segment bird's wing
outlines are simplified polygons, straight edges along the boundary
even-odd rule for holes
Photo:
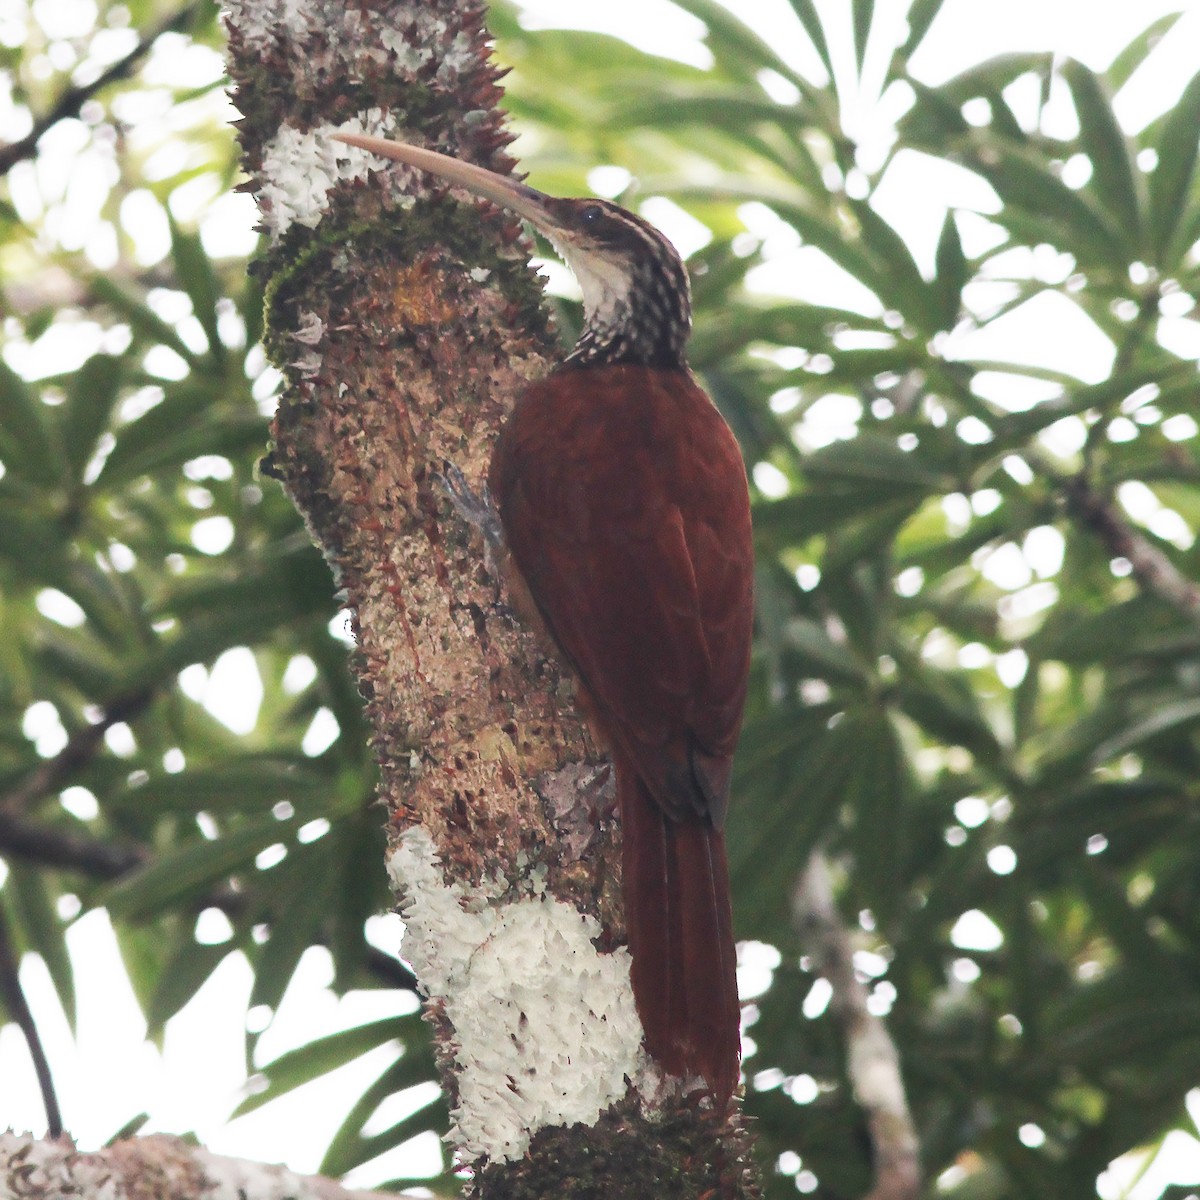
[[[527,391],[500,437],[490,477],[513,559],[552,636],[591,696],[606,734],[622,748],[661,805],[674,816],[702,812],[720,827],[727,802],[729,764],[739,729],[745,693],[752,615],[752,550],[744,468],[735,440],[711,402],[687,374],[618,366],[554,375]]]

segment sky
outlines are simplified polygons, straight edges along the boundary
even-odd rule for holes
[[[233,954],[168,1029],[162,1052],[143,1042],[144,1022],[122,973],[105,913],[83,915],[68,934],[81,998],[81,1024],[73,1040],[40,960],[28,956],[21,972],[44,1034],[69,1127],[83,1149],[100,1145],[137,1112],[150,1111],[150,1129],[193,1130],[215,1152],[286,1162],[299,1171],[314,1170],[328,1138],[359,1091],[388,1061],[386,1049],[318,1082],[320,1104],[305,1089],[250,1116],[227,1123],[244,1087],[243,1015],[252,984],[249,966]],[[913,65],[926,82],[939,83],[971,63],[1004,51],[1048,49],[1075,56],[1098,70],[1139,30],[1163,13],[1186,9],[1185,18],[1120,96],[1117,111],[1126,128],[1136,131],[1174,102],[1200,58],[1200,0],[1006,0],[949,0]],[[701,22],[664,0],[521,0],[531,28],[559,25],[613,32],[652,52],[665,53],[702,65],[707,59]],[[1065,301],[1051,312],[1028,305],[977,337],[961,351],[1003,360],[1019,342],[1022,358],[1088,378],[1103,377],[1113,348]],[[878,196],[878,207],[912,246],[920,264],[929,265],[947,203],[987,207],[986,184],[956,169],[914,154],[898,162]],[[332,994],[329,955],[311,949],[260,1046],[267,1058],[319,1035],[413,1006],[408,995],[353,994],[340,1000]],[[1200,1183],[1200,1145],[1180,1131],[1152,1164],[1125,1159],[1101,1178],[1101,1196],[1152,1200],[1167,1182]],[[31,1068],[19,1033],[10,1024],[0,1031],[0,1125],[40,1130],[45,1124]],[[783,238],[773,265],[759,269],[758,285],[768,291],[793,289],[797,277],[826,304],[862,304],[848,279]],[[214,197],[199,188],[192,199],[210,254],[244,254],[252,244],[253,206],[245,196]],[[98,267],[111,251],[101,231],[87,232],[89,166],[76,158],[69,131],[45,139],[41,175],[76,171],[73,221]],[[787,0],[727,0],[728,5],[801,70],[819,79],[823,68],[809,49],[780,35],[795,26]],[[235,659],[195,683],[234,728],[253,726],[254,688]],[[153,78],[202,77],[214,67],[176,39],[159,50],[147,70]],[[128,213],[140,230],[139,253],[148,262],[160,257],[167,232],[160,212]],[[35,0],[42,22],[65,29],[89,0]],[[372,940],[394,952],[401,932],[398,918],[381,915],[372,922]],[[428,1140],[409,1148],[409,1168],[435,1167],[437,1147]],[[171,122],[172,115],[149,107],[126,114],[136,144],[139,122]],[[1200,353],[1199,325],[1180,325],[1181,351]],[[964,949],[991,935],[985,925],[967,923],[958,942]],[[772,237],[771,219],[749,210],[746,221],[760,236]],[[685,223],[664,210],[663,222],[682,243],[691,235]],[[394,1161],[355,1177],[364,1187],[390,1174]],[[14,182],[18,206],[36,204],[35,188]],[[398,1099],[379,1125],[394,1121],[418,1096]],[[749,992],[762,980],[751,955],[743,982]],[[897,20],[904,7],[895,0],[878,0],[876,8]],[[863,112],[859,134],[870,145],[872,113]],[[1200,1121],[1200,1091],[1192,1096],[1192,1116]],[[0,138],[21,132],[4,126],[0,103]],[[219,940],[221,929],[201,927],[200,934]],[[29,375],[38,375],[38,363],[26,362]]]

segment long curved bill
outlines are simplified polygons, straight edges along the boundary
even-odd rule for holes
[[[425,148],[381,138],[348,133],[332,135],[335,140],[428,172],[515,212],[529,220],[544,233],[549,234],[558,227],[548,208],[551,197],[528,186],[480,167]]]

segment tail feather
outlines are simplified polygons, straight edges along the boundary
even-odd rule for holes
[[[699,819],[670,820],[635,771],[618,767],[618,789],[623,830],[623,869],[625,912],[635,1000],[643,1026],[647,1050],[669,1073],[681,1076],[700,1075],[719,1102],[727,1101],[737,1087],[740,1051],[740,1012],[737,993],[730,893],[723,834]]]

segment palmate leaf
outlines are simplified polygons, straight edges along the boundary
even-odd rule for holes
[[[371,916],[387,909],[392,902],[383,865],[385,841],[376,810],[373,805],[336,823],[328,836],[337,839],[328,856],[340,871],[336,902],[330,915],[332,928],[327,940],[334,963],[336,985],[347,989],[361,977],[368,949],[364,926]]]
[[[1047,1025],[1046,1053],[1058,1061],[1086,1071],[1111,1070],[1121,1062],[1143,1058],[1165,1062],[1168,1058],[1194,1072],[1200,1068],[1200,1001],[1193,991],[1158,987],[1156,978],[1137,972],[1122,972],[1077,993],[1064,1004],[1052,1007]]]
[[[273,917],[268,938],[255,958],[255,975],[250,1006],[264,1005],[274,1010],[278,1005],[307,946],[322,940],[320,934],[339,901],[336,889],[339,877],[335,864],[339,856],[335,828],[312,844],[291,846],[285,861],[273,869],[269,892]]]
[[[804,464],[805,474],[810,478],[832,483],[860,483],[867,486],[901,487],[934,491],[945,490],[953,483],[947,477],[921,461],[919,457],[901,450],[893,441],[881,436],[864,433],[855,438],[836,442],[808,456]]]
[[[1169,698],[1156,705],[1149,713],[1135,716],[1118,732],[1098,744],[1092,752],[1093,763],[1099,765],[1139,747],[1151,740],[1173,732],[1186,730],[1200,723],[1200,697]]]
[[[943,327],[935,293],[923,278],[910,250],[895,229],[889,224],[865,201],[850,200],[850,207],[857,221],[862,241],[870,250],[880,269],[875,288],[887,306],[903,313],[910,322],[930,335]]]
[[[96,480],[96,486],[108,489],[127,484],[141,476],[180,467],[185,463],[204,454],[216,454],[240,458],[266,444],[266,420],[244,403],[228,404],[217,383],[172,388],[164,400],[135,422],[117,431],[116,443]]]
[[[941,671],[913,661],[903,665],[895,691],[895,698],[899,708],[938,740],[967,747],[980,761],[994,764],[1003,759],[1003,749],[995,731],[982,710],[979,699],[964,676]]]
[[[705,127],[705,135],[710,137],[716,129],[743,140],[758,126],[766,124],[800,128],[806,118],[803,98],[798,105],[783,105],[764,95],[747,94],[745,87],[734,84],[710,85],[702,87],[680,88],[667,92],[660,86],[648,95],[631,94],[627,97],[618,97],[607,122],[615,129],[649,126],[659,129],[669,129],[677,125],[701,125]]]

